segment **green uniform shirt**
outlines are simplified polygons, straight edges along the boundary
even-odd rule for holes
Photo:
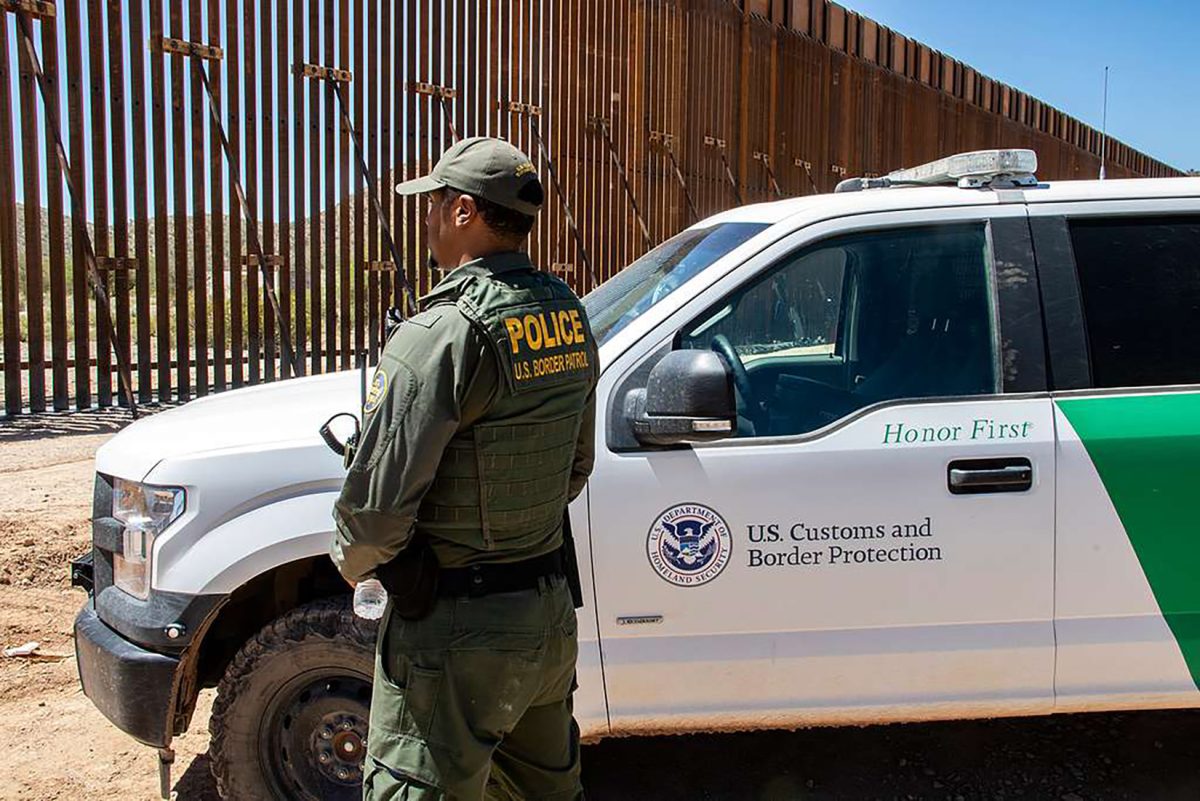
[[[411,539],[421,502],[436,478],[448,444],[486,416],[506,392],[505,373],[493,343],[457,304],[436,301],[456,292],[471,276],[532,268],[526,254],[506,253],[480,259],[453,270],[424,301],[435,305],[403,322],[386,343],[368,394],[361,435],[334,513],[337,528],[330,553],[341,574],[354,582],[369,577],[377,566],[395,557]],[[544,543],[539,549],[479,551],[434,536],[429,539],[442,567],[458,567],[478,562],[519,561],[557,547],[557,543]],[[575,448],[567,495],[572,500],[580,493],[591,471],[594,457],[594,369]]]

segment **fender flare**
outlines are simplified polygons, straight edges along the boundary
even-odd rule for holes
[[[334,528],[331,514],[338,492],[328,491],[293,497],[251,510],[218,526],[191,544],[176,560],[155,565],[155,589],[196,594],[229,594],[256,577],[287,563],[328,553]]]

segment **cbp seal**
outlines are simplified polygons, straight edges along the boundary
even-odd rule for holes
[[[732,538],[730,530],[723,518],[713,510],[700,504],[689,503],[676,505],[660,514],[650,528],[647,541],[647,553],[651,565],[661,578],[677,586],[697,586],[709,582],[721,573],[729,562],[732,554]]]

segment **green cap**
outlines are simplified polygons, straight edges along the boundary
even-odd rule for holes
[[[429,175],[401,183],[396,186],[396,192],[403,195],[423,194],[443,188],[449,188],[477,197],[530,216],[535,216],[540,209],[543,198],[543,192],[535,169],[529,158],[514,146],[504,140],[487,137],[472,137],[457,142],[444,153]]]

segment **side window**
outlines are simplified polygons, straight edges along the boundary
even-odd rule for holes
[[[998,378],[990,258],[985,226],[981,223],[867,232],[829,240],[788,256],[698,318],[681,333],[680,348],[717,350],[735,374],[739,416],[739,436],[775,436],[804,433],[827,425],[864,406],[883,401],[910,398],[988,394],[997,392]]]
[[[1075,219],[1069,223],[1085,316],[1094,386],[1099,387],[1129,387],[1200,383],[1200,339],[1192,333],[1200,314],[1200,218],[1192,217]]]

